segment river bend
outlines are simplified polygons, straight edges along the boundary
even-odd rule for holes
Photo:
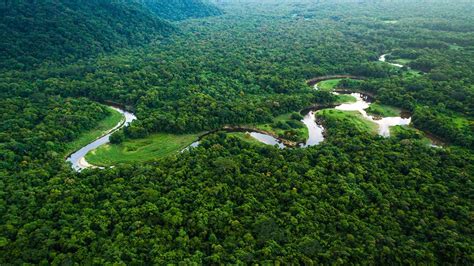
[[[101,167],[94,166],[88,163],[85,158],[86,154],[91,151],[101,146],[110,142],[109,139],[112,134],[118,130],[130,124],[134,120],[136,119],[136,116],[133,114],[117,107],[110,107],[121,113],[123,117],[122,121],[118,123],[115,127],[108,131],[106,134],[87,145],[73,153],[65,160],[71,163],[73,169],[79,172],[87,168],[99,168]]]

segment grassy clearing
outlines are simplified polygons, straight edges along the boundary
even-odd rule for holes
[[[409,69],[402,74],[406,77],[418,77],[422,76],[422,73],[421,72],[410,68],[411,69]]]
[[[331,80],[327,80],[319,82],[318,85],[319,90],[326,91],[332,91],[342,79],[329,79]]]
[[[66,154],[77,150],[96,140],[98,138],[102,136],[124,119],[123,115],[119,112],[109,107],[110,115],[106,118],[99,122],[98,126],[92,130],[83,134],[78,138],[72,142],[67,145]]]
[[[471,121],[467,118],[463,116],[459,115],[452,115],[450,116],[451,120],[456,127],[461,129],[462,128],[469,128],[470,126],[473,122]]]
[[[416,141],[420,141],[422,143],[426,145],[430,145],[432,142],[429,138],[425,137],[424,133],[421,131],[412,127],[408,126],[392,126],[394,127],[390,127],[390,135],[393,137],[401,139],[411,139]]]
[[[264,146],[268,146],[254,138],[249,134],[241,132],[230,132],[232,133],[228,133],[227,132],[228,136],[232,136],[237,138],[243,141],[250,143],[254,145]]]
[[[287,113],[274,118],[272,123],[260,124],[253,126],[257,128],[279,136],[286,139],[293,141],[302,142],[306,141],[309,135],[307,127],[300,121],[291,118],[291,113]]]
[[[107,144],[102,146],[86,155],[86,160],[93,165],[104,166],[109,166],[121,163],[142,162],[164,157],[172,154],[176,154],[193,142],[198,138],[199,134],[176,135],[172,134],[158,133],[159,134],[154,134],[142,139],[136,139],[128,140],[118,145]]]
[[[396,59],[390,60],[390,62],[399,64],[403,65],[407,65],[411,62],[413,61],[411,59],[407,59],[400,58]]]
[[[332,109],[325,109],[317,112],[318,116],[323,118],[326,122],[333,122],[337,124],[341,124],[348,125],[354,128],[359,131],[363,132],[367,132],[373,134],[378,134],[378,125],[366,119],[357,111],[344,111]]]
[[[345,94],[339,94],[341,95],[337,95],[337,99],[335,103],[337,104],[348,103],[352,103],[357,101],[357,99],[351,95]]]
[[[376,103],[372,103],[366,110],[368,114],[385,117],[393,117],[400,116],[401,112],[401,109],[394,107],[386,105]]]

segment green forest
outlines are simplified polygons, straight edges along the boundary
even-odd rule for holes
[[[0,265],[115,264],[119,265],[284,264],[307,265],[330,264],[403,264],[474,265],[474,16],[474,4],[469,1],[452,1],[262,0],[43,0],[4,0],[0,5]],[[305,122],[309,110],[314,111],[314,120],[322,129],[323,141],[314,146],[298,146],[313,134]],[[110,135],[110,141],[83,155],[84,170],[74,169],[69,159],[87,145]],[[408,124],[389,127],[390,135],[378,135],[376,120],[400,116],[411,117]],[[247,132],[253,130],[293,144],[288,146],[266,145]],[[342,109],[343,104],[353,105],[368,101],[367,115]],[[356,92],[366,97],[356,100]]]

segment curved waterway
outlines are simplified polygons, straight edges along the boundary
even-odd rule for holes
[[[366,110],[370,105],[369,98],[359,93],[351,93],[350,95],[356,98],[356,102],[352,103],[345,103],[335,107],[336,110],[349,111],[357,111],[362,114],[364,118],[378,125],[379,135],[386,137],[390,137],[390,127],[394,126],[403,125],[409,125],[411,122],[411,117],[378,117],[367,114]]]
[[[384,54],[379,57],[379,61],[387,63],[393,66],[401,68],[404,67],[403,65],[389,62],[386,61],[386,56],[389,54]]]
[[[336,110],[347,111],[357,111],[361,114],[363,118],[368,120],[376,124],[378,128],[378,134],[385,137],[390,137],[390,127],[400,125],[409,125],[411,122],[411,117],[380,117],[369,115],[365,110],[371,105],[370,97],[360,93],[351,93],[350,95],[354,97],[357,101],[350,103],[344,103],[335,107]],[[299,148],[305,148],[318,145],[324,141],[324,127],[316,121],[316,112],[319,110],[310,110],[301,121],[307,127],[309,136],[305,143],[300,143]],[[258,132],[253,132],[249,131],[248,134],[262,143],[270,145],[276,145],[280,148],[287,148],[282,141],[270,135]],[[199,146],[200,142],[196,141],[185,149],[186,150],[190,148]],[[318,90],[318,85],[315,83],[314,89]],[[332,93],[337,95],[340,93],[334,92]]]
[[[258,132],[252,131],[247,131],[244,133],[248,134],[255,139],[265,144],[274,146],[276,145],[281,149],[286,148],[285,144],[280,140],[270,135]],[[192,148],[198,147],[201,143],[201,141],[199,140],[194,142],[185,148],[180,152],[182,152],[186,151]],[[203,135],[200,139],[204,138],[203,137],[208,135],[208,133]],[[240,130],[236,130],[235,132],[241,132]],[[231,132],[233,131],[228,131]]]
[[[320,144],[323,140],[324,142],[324,137],[323,133],[324,131],[324,127],[316,122],[316,117],[315,112],[317,111],[309,111],[304,117],[302,121],[306,126],[308,130],[308,133],[309,137],[305,143],[300,144],[300,147],[303,148],[314,146]]]
[[[257,132],[249,132],[250,136],[265,144],[274,146],[275,145],[282,149],[286,147],[281,141],[270,135]]]
[[[77,171],[81,171],[87,168],[102,168],[90,164],[86,161],[85,157],[88,152],[110,142],[109,139],[112,134],[125,126],[129,125],[132,121],[136,119],[135,115],[131,113],[116,107],[110,107],[121,113],[124,117],[121,122],[116,125],[115,127],[110,130],[104,135],[96,140],[73,153],[65,160],[71,163],[73,169]]]

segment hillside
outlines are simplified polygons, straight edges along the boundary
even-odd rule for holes
[[[124,3],[97,0],[93,1],[75,1],[65,0],[55,1],[47,0],[34,2],[28,1],[20,1],[12,3],[5,7],[4,2],[0,7],[0,32],[2,39],[0,46],[0,68],[29,69],[44,61],[51,62],[69,62],[75,59],[91,56],[110,51],[116,48],[136,45],[145,43],[158,36],[165,36],[174,31],[173,26],[159,18],[142,5],[130,2]]]
[[[165,19],[172,20],[181,20],[189,18],[198,18],[202,17],[218,15],[222,13],[218,8],[212,5],[201,0],[145,0],[144,2],[147,7],[156,14],[161,17]]]
[[[36,3],[41,0],[10,0],[9,11],[3,9],[0,52],[8,51],[0,67],[0,265],[422,265],[474,265],[474,27],[474,5],[465,1],[255,0],[200,0],[204,3],[214,2],[225,12],[218,16],[181,20],[156,15],[164,10],[165,0],[43,0],[50,4],[12,5],[18,2]],[[176,5],[174,15],[190,18],[191,7]],[[152,12],[151,3],[159,9]]]

